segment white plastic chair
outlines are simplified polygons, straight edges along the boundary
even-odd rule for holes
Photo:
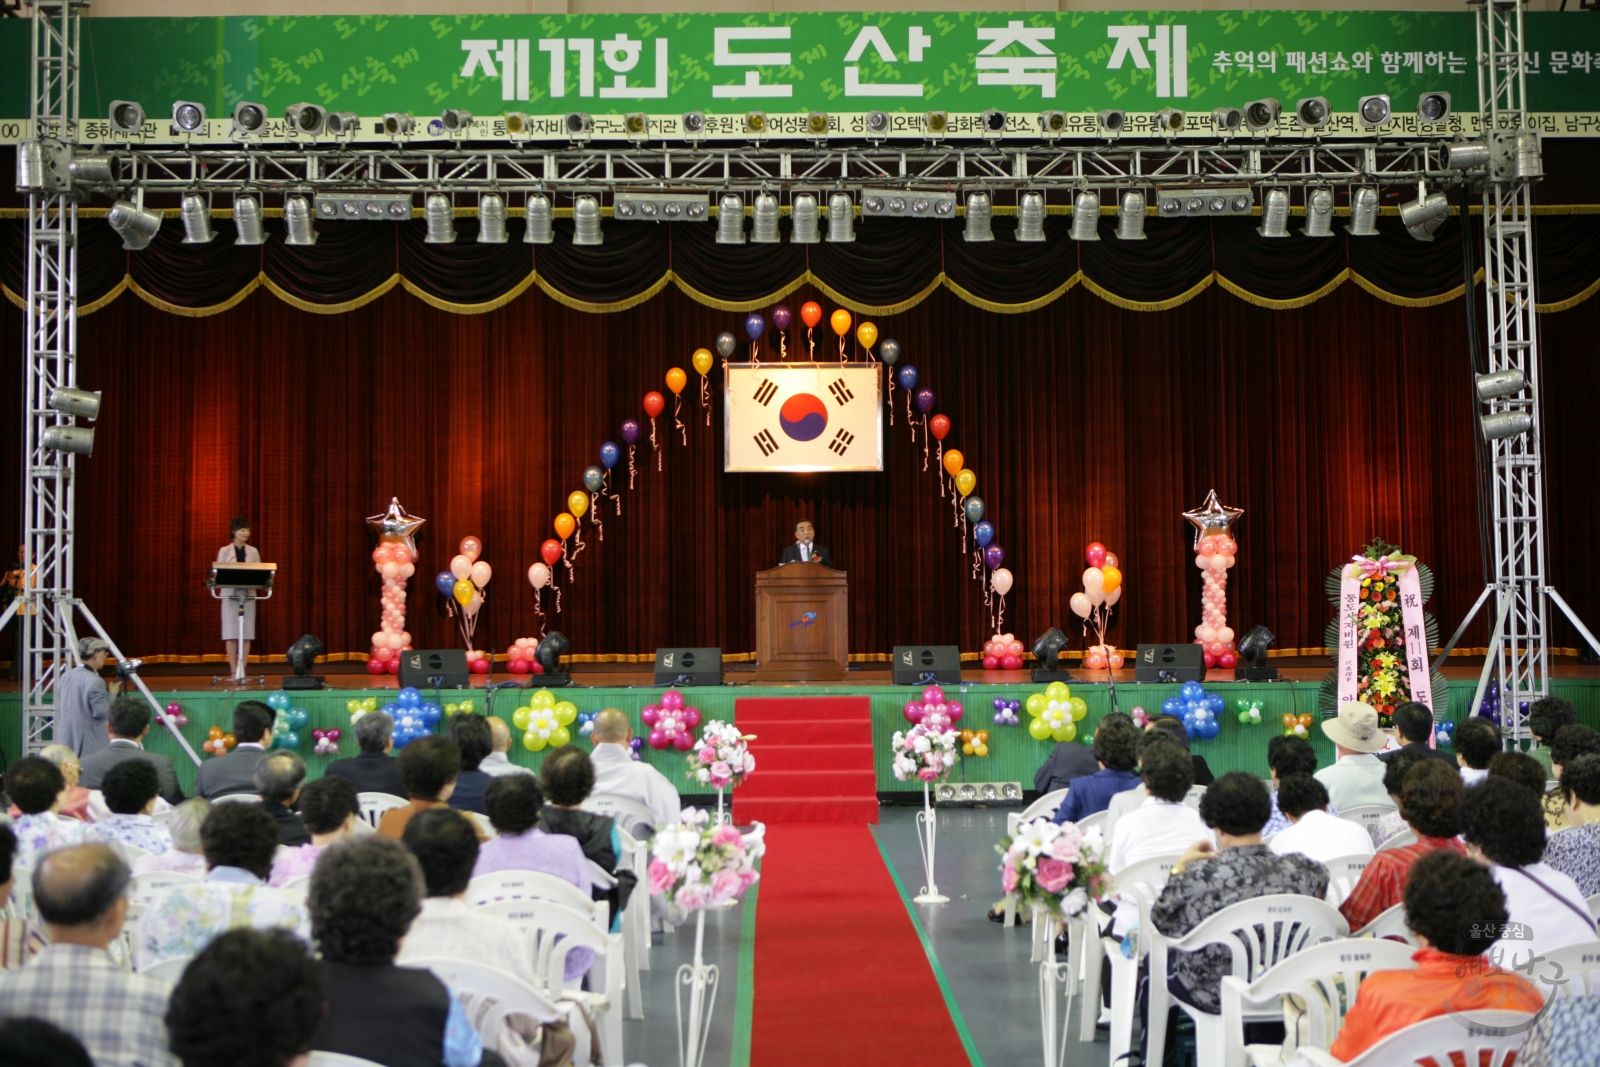
[[[592,793],[581,805],[582,810],[611,817],[619,827],[633,833],[635,827],[641,825],[648,826],[655,830],[661,829],[655,825],[658,819],[646,806],[630,798],[612,794]]]
[[[175,885],[195,883],[202,880],[200,875],[187,872],[165,871],[153,871],[132,874],[128,894],[130,904],[149,904],[160,891]]]
[[[122,927],[117,938],[108,944],[108,952],[116,963],[124,969],[132,971],[138,926],[147,907],[147,903],[129,901]]]
[[[1223,1067],[1245,1067],[1247,1060],[1255,1067],[1279,1067],[1295,1058],[1281,1045],[1244,1045],[1245,1007],[1256,1013],[1284,997],[1292,995],[1303,1008],[1307,1028],[1295,1043],[1327,1049],[1337,1037],[1349,1006],[1354,1005],[1361,980],[1374,971],[1415,969],[1411,947],[1394,942],[1341,939],[1307,948],[1283,960],[1251,984],[1231,975],[1223,978],[1221,986],[1221,1026],[1224,1042]]]
[[[1594,996],[1600,993],[1600,940],[1577,943],[1546,951],[1540,958],[1545,961],[1557,965],[1560,969],[1552,979],[1559,982],[1548,996],[1583,997]]]
[[[152,813],[152,819],[155,825],[166,827],[170,822],[174,810],[170,808],[163,811],[156,811]]]
[[[383,1067],[374,1061],[344,1054],[324,1051],[312,1051],[309,1055],[309,1067]]]
[[[1199,810],[1200,802],[1206,790],[1207,786],[1193,785],[1188,789],[1183,802],[1187,807],[1197,811]]]
[[[462,810],[462,813],[468,816],[482,833],[485,840],[491,840],[498,837],[498,832],[493,826],[489,818],[485,815],[474,812]]]
[[[105,843],[131,868],[136,864],[139,859],[152,855],[147,849],[119,840],[112,840]]]
[[[1068,787],[1043,794],[1020,812],[1007,813],[1007,836],[1014,837],[1020,824],[1039,817],[1052,817],[1069,792]]]
[[[1376,853],[1404,847],[1417,843],[1418,838],[1415,832],[1408,827],[1384,840],[1376,846]]]
[[[312,876],[309,874],[300,876],[285,883],[281,888],[287,892],[298,893],[304,896],[308,895]]]
[[[37,919],[33,906],[32,885],[33,869],[29,867],[16,866],[12,868],[13,884],[9,901],[4,908],[0,908],[0,916],[17,919],[32,920]]]
[[[448,986],[460,999],[486,1047],[498,1051],[502,1027],[509,1016],[523,1015],[542,1025],[565,1020],[568,1014],[543,991],[502,970],[470,961],[439,957],[409,959],[405,966],[415,969],[427,969]],[[586,1025],[573,1025],[572,1031],[579,1044],[574,1064],[592,1063]]]
[[[589,893],[554,875],[533,871],[515,870],[494,872],[472,879],[467,888],[465,900],[469,906],[480,907],[492,903],[523,900],[546,900],[562,904],[587,916],[602,932],[609,926],[609,907],[605,902],[593,900]]]
[[[376,828],[384,813],[392,809],[402,807],[409,803],[407,799],[387,793],[370,791],[357,793],[360,818],[370,826]]]
[[[1169,959],[1173,951],[1194,952],[1216,943],[1231,949],[1231,975],[1252,982],[1286,958],[1310,946],[1349,935],[1348,925],[1338,911],[1320,899],[1296,894],[1274,894],[1241,901],[1212,914],[1181,939],[1170,940],[1152,928],[1150,935],[1147,1063],[1162,1063],[1169,1010],[1175,1003],[1194,1019],[1198,1067],[1219,1067],[1223,1057],[1221,1017],[1191,1008],[1173,997],[1168,989]]]
[[[1300,1055],[1316,1067],[1391,1067],[1429,1061],[1435,1064],[1465,1063],[1477,1067],[1508,1067],[1525,1042],[1527,1025],[1534,1016],[1529,1013],[1499,1010],[1473,1010],[1470,1014],[1470,1025],[1453,1015],[1445,1015],[1414,1024],[1390,1035],[1353,1060],[1343,1063],[1323,1049],[1301,1048]]]
[[[176,984],[181,978],[187,967],[194,957],[190,956],[179,956],[166,958],[139,973],[148,976],[164,980]]]
[[[1592,917],[1600,920],[1600,893],[1587,898],[1587,903]]]
[[[1086,833],[1091,829],[1098,828],[1103,832],[1108,813],[1107,811],[1101,811],[1077,820],[1075,824],[1081,832]]]
[[[1397,938],[1415,947],[1415,938],[1406,923],[1403,904],[1397,904],[1386,909],[1364,926],[1350,935],[1356,938],[1369,937],[1393,940]]]
[[[1149,952],[1153,927],[1150,917],[1151,908],[1162,893],[1180,853],[1148,859],[1130,864],[1112,875],[1119,896],[1125,896],[1137,905],[1138,913],[1137,943],[1133,957],[1124,957],[1116,937],[1098,937],[1098,932],[1084,931],[1094,940],[1086,945],[1084,1002],[1081,1009],[1080,1041],[1094,1041],[1094,1025],[1099,1015],[1100,974],[1103,962],[1111,966],[1110,1042],[1110,1062],[1114,1064],[1130,1050],[1136,1013],[1137,981],[1140,963]],[[1092,922],[1100,917],[1097,910],[1089,915]]]
[[[1326,898],[1330,905],[1337,907],[1348,897],[1359,880],[1363,871],[1372,860],[1372,854],[1354,854],[1323,862],[1329,873],[1329,886]]]
[[[260,795],[250,793],[234,793],[212,798],[212,805],[227,803],[239,803],[260,804]]]
[[[1391,805],[1373,805],[1359,806],[1339,811],[1338,817],[1361,826],[1372,839],[1376,840],[1374,832],[1379,821],[1386,816],[1394,813],[1396,809]]]

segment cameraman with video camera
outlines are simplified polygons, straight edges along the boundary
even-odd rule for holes
[[[112,697],[120,692],[122,680],[103,681],[99,673],[106,663],[109,644],[97,637],[85,637],[78,641],[76,650],[80,665],[62,674],[57,685],[56,699],[57,709],[53,731],[53,740],[73,749],[81,759],[109,745],[107,725]]]

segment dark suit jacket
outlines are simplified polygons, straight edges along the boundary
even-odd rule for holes
[[[254,794],[258,791],[252,777],[256,766],[266,754],[264,749],[240,747],[222,756],[208,759],[200,766],[196,781],[196,794],[209,800],[224,795],[244,793]]]
[[[1194,771],[1194,785],[1208,786],[1214,782],[1215,777],[1203,755],[1191,754]]]
[[[332,761],[325,770],[326,774],[344,778],[352,783],[357,792],[378,792],[406,798],[407,794],[401,782],[397,759],[386,754],[362,751],[356,756]]]
[[[1051,754],[1035,774],[1034,787],[1041,794],[1068,787],[1074,779],[1094,774],[1100,769],[1091,747],[1077,741],[1058,743]]]
[[[136,743],[115,737],[107,747],[84,757],[81,761],[80,785],[89,789],[100,789],[105,775],[112,767],[130,759],[143,759],[155,765],[160,783],[160,796],[170,804],[176,805],[186,798],[177,780],[173,763],[168,756],[143,750]]]
[[[833,569],[833,563],[829,549],[813,542],[812,547],[812,562]],[[798,544],[791,544],[784,549],[780,561],[780,565],[801,561],[800,553]]]
[[[277,824],[281,846],[294,847],[311,843],[311,836],[299,815],[283,805],[274,803],[264,803],[260,806],[271,815]]]
[[[485,790],[493,778],[480,770],[461,770],[457,778],[456,784],[448,803],[453,809],[487,815],[484,805]]]
[[[1377,754],[1380,761],[1387,763],[1400,751],[1415,751],[1428,758],[1440,759],[1448,763],[1453,767],[1458,766],[1457,761],[1453,755],[1439,750],[1430,748],[1425,742],[1408,742],[1399,749]]]

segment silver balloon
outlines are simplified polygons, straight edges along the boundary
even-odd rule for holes
[[[901,348],[898,342],[892,339],[884,339],[879,346],[879,355],[882,362],[889,367],[896,364],[901,354]]]
[[[737,347],[737,339],[733,333],[725,331],[716,338],[715,345],[718,352],[723,358],[731,357]]]
[[[583,483],[590,493],[600,493],[604,479],[604,471],[598,465],[591,465],[583,471]]]

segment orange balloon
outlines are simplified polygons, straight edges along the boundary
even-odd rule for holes
[[[847,310],[840,308],[832,314],[830,321],[833,330],[841,339],[849,332],[852,321],[852,316]]]
[[[703,376],[708,374],[713,365],[713,356],[709,350],[702,348],[695,351],[692,357],[692,364],[696,371]]]
[[[666,384],[674,395],[680,394],[687,382],[687,375],[681,368],[673,367],[668,370],[665,377]]]
[[[943,465],[948,474],[953,478],[964,466],[964,456],[961,451],[952,448],[945,451],[943,455]]]
[[[1102,567],[1103,582],[1103,591],[1108,595],[1120,587],[1123,577],[1119,569],[1111,566]]]
[[[802,304],[800,315],[802,320],[808,328],[814,328],[820,323],[822,316],[822,309],[819,303],[813,301]]]
[[[878,329],[872,322],[862,322],[857,329],[857,339],[863,347],[870,349],[876,341],[879,335]]]
[[[555,532],[563,541],[572,535],[576,527],[576,520],[570,513],[562,512],[555,517],[553,524]]]

